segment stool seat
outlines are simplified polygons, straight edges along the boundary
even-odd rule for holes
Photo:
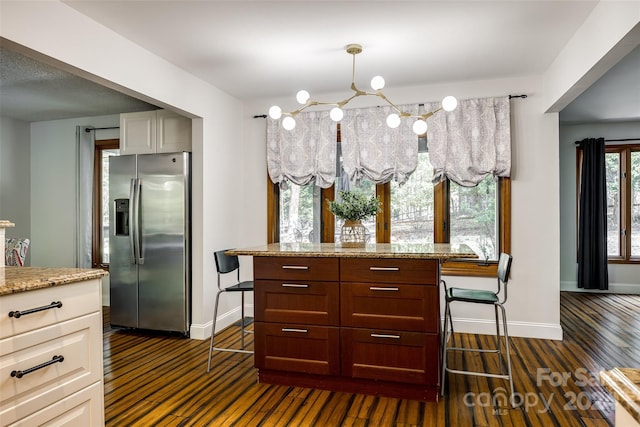
[[[458,301],[474,303],[493,304],[498,301],[498,297],[495,292],[484,290],[478,290],[462,288],[449,288],[446,297],[450,302],[454,301]]]
[[[254,282],[252,281],[244,281],[235,285],[229,286],[225,288],[224,289],[225,292],[242,292],[253,291],[254,289]]]

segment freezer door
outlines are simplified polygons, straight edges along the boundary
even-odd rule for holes
[[[190,319],[190,214],[189,207],[190,196],[189,153],[170,153],[163,154],[138,155],[138,177],[140,184],[140,246],[138,306],[139,313],[138,322],[140,328],[187,333]]]
[[[138,327],[138,322],[138,279],[137,266],[134,262],[134,256],[132,248],[132,240],[134,236],[134,226],[131,213],[133,207],[132,192],[136,174],[136,156],[114,156],[109,158],[109,187],[110,213],[109,240],[110,262],[109,276],[110,286],[110,317],[112,325],[127,327]]]

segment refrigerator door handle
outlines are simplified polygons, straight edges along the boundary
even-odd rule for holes
[[[136,179],[137,184],[136,186],[137,190],[136,201],[136,229],[137,231],[136,236],[137,254],[138,264],[140,265],[144,264],[143,250],[142,243],[142,227],[140,211],[142,198],[141,191],[142,193],[142,179]]]
[[[135,248],[135,243],[137,231],[136,210],[136,179],[132,178],[130,181],[129,204],[129,219],[130,223],[129,236],[130,247],[132,256],[132,264],[137,264],[137,254]]]

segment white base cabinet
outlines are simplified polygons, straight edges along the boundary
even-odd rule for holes
[[[101,279],[91,279],[80,282],[2,296],[2,327],[0,337],[0,422],[1,426],[16,425],[24,426],[41,425],[74,425],[95,426],[104,424],[103,363],[102,340]],[[60,301],[61,306],[15,317],[7,314],[51,305]]]
[[[151,111],[120,114],[120,154],[146,154],[191,151],[192,143],[191,119],[166,110]]]

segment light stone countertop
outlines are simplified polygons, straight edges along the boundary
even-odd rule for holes
[[[7,220],[0,220],[0,228],[4,228],[15,227],[15,224]]]
[[[231,255],[248,256],[283,256],[328,257],[389,258],[425,259],[479,258],[477,254],[465,244],[421,243],[386,243],[368,244],[363,248],[342,248],[339,243],[276,243],[256,247],[233,249],[226,252]]]
[[[72,283],[91,279],[100,278],[108,273],[104,270],[98,269],[64,268],[34,267],[0,267],[0,296],[44,288]]]
[[[636,368],[615,368],[608,371],[604,371],[600,373],[600,380],[603,385],[613,396],[620,405],[625,408],[636,421],[640,424],[640,369]]]

